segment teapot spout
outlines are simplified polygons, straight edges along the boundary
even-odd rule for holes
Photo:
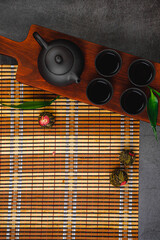
[[[78,83],[80,82],[80,78],[74,73],[72,71],[69,75],[69,81],[72,81]]]

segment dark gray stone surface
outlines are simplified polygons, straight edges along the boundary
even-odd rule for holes
[[[0,35],[10,38],[17,41],[21,41],[25,39],[31,24],[37,24],[78,37],[113,48],[159,62],[160,60],[160,1],[156,0],[106,0],[35,0],[0,0]],[[140,134],[140,182],[139,205],[139,240],[160,240],[160,150],[160,144],[155,141],[150,125],[141,121]],[[10,60],[1,57],[1,62],[4,61],[10,63]],[[160,138],[160,128],[158,128],[159,140]]]

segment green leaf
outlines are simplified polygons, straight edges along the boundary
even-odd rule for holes
[[[158,100],[156,96],[154,94],[151,88],[150,87],[150,92],[151,94],[148,100],[147,107],[147,111],[150,122],[154,133],[154,135],[156,139],[157,140],[158,140],[157,138],[157,134],[156,127],[157,123],[158,109]]]
[[[148,88],[154,92],[160,97],[160,93],[151,87],[149,85]]]
[[[10,104],[12,105],[5,104],[1,102],[1,105],[4,106],[14,108],[27,110],[25,109],[36,109],[41,108],[46,106],[50,106],[58,97],[59,99],[59,96],[54,99],[50,101],[30,101],[22,103],[17,105],[15,104]]]

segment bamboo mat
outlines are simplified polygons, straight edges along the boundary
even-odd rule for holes
[[[34,110],[19,110],[6,107],[1,108],[0,131],[1,150],[0,173],[0,239],[92,239],[138,239],[138,206],[139,184],[139,121],[111,112],[87,105],[83,103],[61,97],[49,107],[45,107],[45,111],[51,111],[56,117],[56,122],[52,129],[42,129],[39,125],[37,120],[39,114],[44,109]],[[55,96],[50,93],[40,90],[18,83],[15,78],[17,66],[7,65],[0,65],[1,93],[1,99],[6,102],[13,103],[32,100],[47,99],[51,99]],[[137,156],[136,161],[133,166],[127,169],[129,176],[129,183],[121,188],[114,188],[109,182],[109,176],[112,170],[120,166],[118,156],[121,150],[129,148],[133,149]]]

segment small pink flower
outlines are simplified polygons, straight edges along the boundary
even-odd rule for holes
[[[134,156],[136,154],[129,152],[130,157],[131,156]]]
[[[50,120],[48,116],[42,116],[39,121],[39,124],[42,126],[46,126],[49,122]]]
[[[55,156],[55,151],[53,151],[52,155]]]
[[[121,186],[125,185],[126,183],[126,181],[123,181],[121,184]]]

